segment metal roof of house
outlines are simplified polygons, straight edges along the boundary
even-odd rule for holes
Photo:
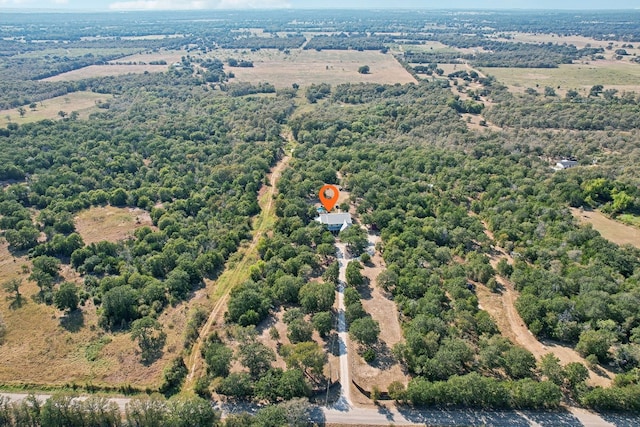
[[[317,216],[316,220],[323,224],[328,225],[342,225],[347,224],[347,226],[352,224],[351,214],[347,213],[324,213]]]

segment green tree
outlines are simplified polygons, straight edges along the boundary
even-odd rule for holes
[[[166,427],[210,427],[216,425],[220,418],[220,414],[212,407],[211,402],[199,397],[175,397],[168,401],[168,414]]]
[[[288,332],[287,336],[292,343],[296,343],[308,341],[311,341],[313,330],[313,326],[308,322],[302,318],[298,318],[289,323],[288,328]]]
[[[401,402],[405,400],[406,396],[406,388],[404,384],[399,381],[394,381],[388,385],[388,393],[390,398],[391,398],[397,402]]]
[[[60,285],[59,289],[55,292],[53,296],[53,300],[55,305],[59,310],[72,312],[77,309],[79,304],[78,289],[75,284],[69,282],[65,282]]]
[[[319,313],[314,314],[312,321],[314,327],[323,338],[332,330],[333,326],[333,317],[330,311],[317,312]]]
[[[359,256],[364,250],[367,247],[368,243],[366,231],[360,227],[354,225],[340,232],[339,236],[341,241],[345,243],[349,252],[355,256]]]
[[[286,364],[290,368],[297,368],[302,370],[307,374],[317,377],[321,377],[322,375],[326,356],[318,344],[312,341],[308,341],[292,345],[287,345],[283,346],[281,352]]]
[[[224,377],[228,375],[233,354],[232,350],[223,343],[221,342],[211,342],[206,344],[202,351],[207,365],[207,372],[214,377]]]
[[[3,289],[8,293],[7,300],[11,301],[9,307],[13,309],[19,308],[23,305],[24,299],[20,291],[20,287],[22,283],[22,279],[14,278],[3,283]]]
[[[367,316],[365,317],[354,320],[349,327],[349,334],[352,339],[366,346],[371,346],[377,342],[380,331],[378,322]]]
[[[331,263],[328,268],[324,271],[322,278],[323,276],[324,281],[330,283],[334,285],[337,285],[339,281],[339,264],[336,260],[335,262]]]
[[[159,390],[166,396],[178,393],[182,384],[188,373],[188,370],[181,355],[177,356],[172,361],[163,371],[163,379]]]
[[[138,292],[127,285],[122,286],[117,286],[104,293],[102,300],[102,313],[100,321],[101,325],[108,328],[123,327],[128,323],[138,317]]]
[[[131,341],[137,341],[141,351],[141,359],[144,364],[149,364],[161,356],[166,340],[166,334],[162,329],[162,325],[154,318],[148,316],[135,320],[131,325]]]
[[[547,353],[542,357],[538,363],[538,366],[541,374],[545,376],[552,382],[557,385],[562,385],[563,381],[564,374],[562,366],[560,364],[560,360],[552,353]]]
[[[73,396],[62,394],[55,394],[48,399],[43,405],[40,415],[41,425],[44,427],[59,427],[78,426],[82,425],[82,414],[80,410],[79,405],[74,402]]]
[[[286,411],[281,407],[277,405],[271,405],[263,408],[258,411],[255,415],[253,419],[252,425],[256,427],[279,427],[283,426],[287,424]]]
[[[167,420],[169,415],[166,400],[160,395],[154,394],[150,396],[137,397],[130,400],[126,407],[126,419],[129,425],[143,427],[163,427],[167,424]]]
[[[289,369],[283,373],[278,384],[277,392],[280,397],[285,400],[289,400],[293,398],[300,397],[309,396],[311,390],[301,370],[297,369]]]
[[[513,378],[517,379],[531,377],[533,374],[533,370],[536,366],[536,362],[535,358],[531,352],[521,347],[513,346],[504,354],[505,368],[508,374]]]
[[[238,351],[238,357],[242,365],[248,369],[252,378],[256,379],[271,368],[271,363],[276,360],[275,354],[270,348],[258,341],[254,341],[241,345]]]
[[[578,362],[571,362],[565,366],[563,371],[564,375],[569,387],[575,390],[579,385],[583,384],[589,376],[589,372],[586,367],[582,364]]]
[[[312,313],[329,310],[333,306],[335,299],[335,291],[334,286],[330,283],[320,283],[310,282],[301,287],[299,294],[299,300],[302,307],[307,313]]]
[[[376,279],[378,286],[382,288],[385,292],[389,292],[393,293],[394,290],[397,285],[398,281],[398,274],[392,270],[386,269],[379,274]]]
[[[364,284],[364,278],[361,273],[363,267],[359,261],[350,261],[347,265],[345,275],[347,285],[353,287],[358,287]]]
[[[216,387],[216,392],[229,396],[240,398],[244,398],[253,395],[253,385],[250,374],[245,372],[234,373],[229,374],[227,377],[223,378],[221,382]]]
[[[609,349],[611,345],[611,338],[608,333],[598,330],[588,330],[581,333],[578,344],[576,346],[576,350],[584,357],[593,354],[601,361],[607,360]]]

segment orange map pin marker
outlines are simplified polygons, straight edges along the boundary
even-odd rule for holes
[[[329,184],[325,184],[320,190],[319,195],[320,200],[322,204],[327,211],[327,212],[331,211],[336,204],[338,200],[339,196],[339,191],[337,187],[333,185]],[[327,197],[325,193],[329,189],[332,193],[332,197]]]

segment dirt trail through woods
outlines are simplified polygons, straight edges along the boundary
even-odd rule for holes
[[[253,239],[247,247],[240,249],[241,256],[235,264],[227,267],[214,284],[216,298],[218,298],[199,334],[198,338],[192,349],[187,362],[189,373],[183,389],[192,390],[196,380],[199,376],[202,364],[201,349],[203,343],[210,333],[214,325],[221,321],[232,289],[249,278],[249,267],[258,260],[256,247],[261,235],[271,229],[275,221],[275,216],[273,200],[276,193],[276,184],[291,157],[287,155],[278,161],[269,174],[269,186],[263,185],[258,194],[258,199],[261,209],[260,214],[254,218],[253,229]]]
[[[554,342],[541,342],[530,332],[514,306],[519,294],[510,281],[500,275],[496,275],[496,279],[501,287],[501,293],[494,293],[482,285],[478,285],[477,294],[480,306],[489,313],[496,322],[502,334],[511,340],[533,353],[537,360],[547,353],[552,353],[559,359],[561,364],[565,365],[572,362],[578,362],[587,366],[587,361],[571,348]],[[597,372],[589,368],[589,385],[609,387],[615,374],[599,366]],[[490,263],[495,269],[500,259],[507,259],[508,263],[513,264],[513,258],[503,249],[496,246],[494,255],[490,256]],[[493,235],[485,228],[487,236],[493,240]]]

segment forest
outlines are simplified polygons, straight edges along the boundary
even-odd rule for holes
[[[464,24],[451,19],[451,12],[433,12],[428,23],[448,25],[446,31],[427,31],[427,17],[400,12],[362,12],[368,27],[345,11],[332,21],[334,33],[305,35],[329,21],[327,15],[288,11],[261,16],[248,12],[204,24],[187,12],[179,18],[159,12],[134,29],[129,26],[139,14],[79,16],[81,25],[57,28],[59,16],[44,25],[40,15],[11,15],[0,30],[1,108],[25,107],[52,97],[82,90],[114,96],[82,119],[75,113],[29,123],[12,122],[0,130],[0,231],[10,258],[26,261],[14,278],[3,273],[4,309],[13,316],[35,304],[50,308],[54,318],[81,312],[105,341],[126,335],[142,367],[164,364],[154,386],[72,379],[75,388],[152,394],[130,402],[125,415],[130,426],[150,411],[167,425],[178,425],[182,413],[197,412],[209,426],[219,416],[204,399],[274,404],[253,420],[232,416],[225,425],[280,425],[307,412],[307,399],[325,392],[330,342],[336,333],[337,240],[346,244],[355,259],[346,266],[345,312],[350,338],[366,363],[374,363],[380,351],[380,324],[363,308],[366,231],[376,231],[385,268],[373,282],[396,307],[403,339],[390,350],[411,380],[383,385],[390,400],[415,407],[529,408],[553,409],[567,403],[600,410],[640,411],[640,248],[608,242],[594,228],[579,224],[569,208],[595,209],[611,217],[640,214],[638,156],[639,94],[593,84],[588,93],[531,87],[519,94],[471,67],[551,68],[600,55],[604,49],[557,44],[497,41],[489,35],[513,30],[577,35],[628,43],[640,37],[625,15],[607,11],[598,34],[567,12],[464,15]],[[356,83],[279,87],[267,81],[234,81],[236,69],[261,66],[244,58],[241,50],[388,50],[427,41],[443,43],[450,47],[483,49],[473,54],[392,52],[409,71],[427,77],[408,84]],[[231,266],[254,239],[252,221],[261,211],[259,200],[274,165],[291,157],[276,184],[273,228],[256,237],[256,258],[248,268],[248,278],[229,292],[222,323],[195,348],[209,314],[198,299]],[[497,294],[504,279],[520,294],[514,306],[535,338],[573,348],[586,361],[563,364],[551,352],[541,358],[502,334],[497,321],[479,303],[478,286]],[[78,425],[97,410],[109,425],[118,409],[99,398],[84,406],[61,394],[41,407],[30,399],[19,405],[0,400],[0,419],[8,425],[65,416],[67,425]],[[138,53],[183,48],[181,62],[165,71],[49,82],[39,79]],[[100,206],[143,211],[151,220],[124,239],[86,242],[77,226],[77,215]],[[359,225],[333,235],[315,220],[317,191],[324,184],[339,184],[351,196],[340,208],[352,210]],[[196,380],[190,401],[180,393],[188,374],[186,362],[194,353],[204,361],[204,374]],[[609,388],[588,384],[589,372],[608,368],[617,374]],[[16,342],[3,342],[8,330],[21,327],[0,317],[0,354]],[[579,167],[554,172],[552,158],[577,158]],[[286,326],[286,343],[276,328],[266,326],[278,314]],[[189,315],[182,325],[165,320],[178,309]],[[478,130],[469,126],[472,117],[494,126]],[[445,73],[441,67],[454,62],[470,67]],[[98,367],[101,347],[85,357]],[[260,22],[265,36],[245,31]],[[54,53],[62,40],[69,55]],[[147,35],[176,36],[145,40],[134,38]],[[168,344],[170,334],[179,336],[178,344]],[[35,284],[36,292],[26,295],[27,285]],[[507,254],[492,266],[498,251]],[[276,346],[264,344],[267,334]]]

